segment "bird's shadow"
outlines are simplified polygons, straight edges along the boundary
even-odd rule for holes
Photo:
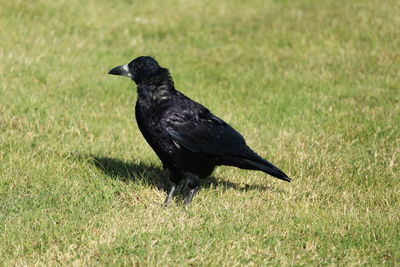
[[[169,188],[168,177],[168,172],[164,170],[158,166],[152,164],[148,164],[141,162],[126,162],[120,159],[108,157],[90,155],[90,162],[94,165],[105,174],[113,179],[120,180],[124,182],[141,181],[146,183],[159,189],[165,191]]]
[[[144,182],[166,192],[170,189],[170,185],[168,177],[169,176],[169,172],[156,165],[139,162],[126,162],[120,159],[109,157],[90,155],[88,157],[84,157],[91,163],[104,173],[113,179],[117,179],[125,182],[140,181]],[[224,189],[233,189],[241,191],[255,190],[258,191],[269,191],[277,193],[284,193],[284,191],[271,186],[257,185],[258,184],[248,185],[250,184],[239,185],[226,180],[219,179],[217,180],[213,175],[202,180],[202,188],[217,188],[221,187]]]

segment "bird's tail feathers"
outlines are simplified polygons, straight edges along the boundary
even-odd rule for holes
[[[260,158],[256,160],[243,158],[245,159],[241,159],[243,160],[249,168],[250,169],[260,170],[268,174],[277,178],[285,181],[290,182],[291,180],[285,173],[266,160]]]

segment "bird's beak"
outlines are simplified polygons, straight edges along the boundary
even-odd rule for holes
[[[122,65],[114,68],[109,71],[108,74],[123,76],[132,78],[132,74],[129,71],[128,65],[126,64],[127,65]]]

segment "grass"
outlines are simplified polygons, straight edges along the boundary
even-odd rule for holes
[[[395,0],[315,1],[310,0],[290,1],[141,1],[1,1],[0,18],[0,200],[0,257],[2,265],[225,265],[400,265],[399,161],[400,143],[400,38],[400,4]],[[110,68],[127,62],[139,55],[152,55],[171,70],[177,88],[192,98],[204,104],[242,133],[252,148],[288,173],[295,180],[288,184],[259,173],[220,166],[206,182],[189,210],[185,210],[178,198],[169,209],[159,207],[165,196],[165,174],[158,159],[143,139],[135,123],[133,113],[136,93],[130,80],[105,75]]]

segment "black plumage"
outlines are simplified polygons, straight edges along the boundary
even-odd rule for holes
[[[188,190],[184,201],[186,205],[190,204],[194,195],[199,188],[199,180],[210,175],[216,166],[221,165],[235,166],[244,169],[259,170],[285,181],[290,181],[289,177],[279,169],[258,155],[247,146],[244,139],[235,129],[213,114],[205,107],[187,97],[175,89],[173,81],[168,70],[160,66],[153,58],[141,56],[135,59],[128,64],[116,67],[109,71],[109,74],[119,75],[129,77],[136,83],[138,96],[135,109],[136,119],[140,130],[146,140],[161,160],[165,168],[170,171],[171,189],[163,205],[169,205],[177,185],[184,179]]]

